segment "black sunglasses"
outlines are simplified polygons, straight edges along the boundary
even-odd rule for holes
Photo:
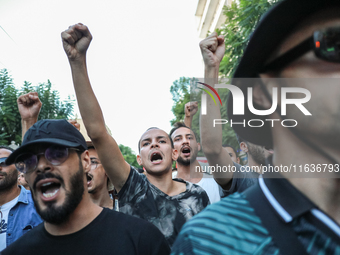
[[[315,31],[312,36],[307,39],[298,45],[279,57],[268,64],[260,71],[263,72],[274,70],[278,70],[286,66],[293,61],[306,53],[311,50],[314,50],[315,56],[323,60],[330,62],[340,63],[340,27],[332,27],[328,28]]]
[[[3,157],[5,158],[0,158],[0,167],[7,167],[8,166],[5,162],[7,158],[8,157]]]
[[[15,165],[18,171],[25,173],[34,171],[37,167],[38,163],[38,155],[44,155],[44,156],[52,165],[56,166],[60,165],[66,161],[69,155],[69,150],[72,150],[81,151],[75,148],[69,148],[62,146],[57,145],[53,145],[46,148],[43,152],[32,154],[34,153],[24,153],[18,156],[15,161]]]

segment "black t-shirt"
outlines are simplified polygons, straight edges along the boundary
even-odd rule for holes
[[[164,235],[170,246],[172,246],[184,223],[201,211],[210,203],[207,194],[200,186],[178,179],[173,179],[176,181],[186,183],[186,191],[174,196],[169,196],[150,183],[144,174],[139,174],[135,169],[131,168],[129,176],[126,182],[118,194],[119,202],[119,211],[131,215],[144,219],[154,224]]]
[[[164,237],[156,227],[146,221],[104,208],[102,212],[89,224],[78,232],[72,234],[60,236],[55,236],[51,235],[46,231],[43,223],[27,233],[2,251],[0,255],[65,255],[69,254],[75,255],[98,254],[102,255],[109,254],[120,254],[124,255],[133,254],[141,254],[145,255],[154,254],[170,254],[170,249]]]

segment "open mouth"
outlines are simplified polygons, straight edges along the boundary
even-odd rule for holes
[[[161,162],[163,158],[162,157],[161,153],[159,152],[153,152],[151,155],[150,159],[152,163],[157,163]]]
[[[55,196],[59,190],[61,185],[59,182],[55,181],[48,181],[50,182],[45,182],[40,185],[40,190],[44,198],[51,198]]]
[[[90,174],[88,173],[86,174],[87,180],[87,184],[88,186],[91,182],[93,178],[94,177]]]
[[[186,147],[182,148],[181,152],[186,156],[190,156],[191,149],[189,148],[191,147]]]

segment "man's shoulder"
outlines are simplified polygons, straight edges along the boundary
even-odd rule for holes
[[[209,206],[203,211],[194,217],[183,226],[181,233],[179,237],[178,246],[184,247],[186,244],[181,245],[180,242],[191,242],[190,246],[195,246],[194,248],[203,250],[207,249],[216,252],[225,252],[222,254],[233,254],[232,252],[236,250],[251,254],[265,242],[271,243],[271,238],[268,232],[264,227],[259,217],[255,214],[254,210],[250,205],[243,194],[235,193]],[[224,253],[229,250],[230,252]]]
[[[183,227],[183,231],[189,231],[191,235],[198,229],[203,229],[208,228],[217,232],[221,232],[223,229],[223,234],[232,235],[236,234],[242,236],[243,234],[254,235],[261,233],[264,235],[268,234],[267,230],[262,226],[260,218],[255,213],[254,209],[250,205],[244,194],[240,193],[234,193],[234,194],[224,198],[217,202],[209,206],[199,214],[195,216]],[[192,229],[196,229],[193,232]]]
[[[0,253],[2,255],[9,255],[14,254],[18,255],[23,254],[33,254],[35,253],[35,249],[44,243],[43,239],[44,237],[44,225],[45,224],[41,223],[40,224],[29,231],[22,236],[14,242],[10,244],[7,248]]]
[[[114,224],[115,228],[121,228],[125,230],[132,230],[134,233],[138,229],[143,231],[141,233],[147,229],[151,231],[155,231],[159,232],[159,231],[154,225],[147,221],[143,219],[133,216],[124,213],[111,210],[105,207],[102,211],[106,213],[103,216],[103,221],[107,223],[111,221]]]

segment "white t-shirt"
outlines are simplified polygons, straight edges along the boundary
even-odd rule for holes
[[[221,193],[223,194],[221,190],[221,188],[212,177],[208,177],[204,176],[197,184],[205,190],[209,198],[211,204],[216,202],[220,201],[221,197]]]
[[[6,203],[0,207],[0,215],[1,219],[0,228],[0,251],[1,251],[6,248],[6,236],[7,228],[8,216],[9,212],[13,206],[17,203],[19,196],[16,197],[16,198],[11,201]]]
[[[196,184],[203,188],[206,192],[209,198],[211,204],[216,202],[220,201],[222,195],[223,196],[224,195],[223,192],[222,188],[217,184],[212,175],[206,174],[204,172],[203,177],[197,184],[196,182]],[[172,174],[172,178],[176,178],[177,176],[177,171],[173,171]]]

